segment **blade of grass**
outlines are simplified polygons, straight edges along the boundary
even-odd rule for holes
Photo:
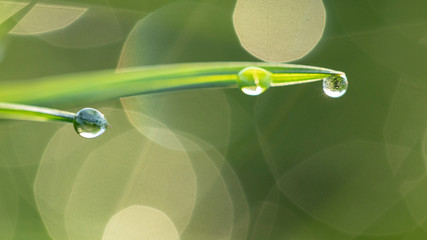
[[[11,119],[25,120],[42,121],[60,121],[73,123],[73,118],[74,120],[75,113],[58,110],[54,109],[39,107],[25,105],[5,103],[0,102],[0,118]]]
[[[0,81],[0,102],[10,102],[26,104],[37,104],[51,102],[60,102],[71,101],[75,103],[82,102],[86,103],[134,95],[184,89],[218,87],[239,87],[238,73],[244,68],[252,66],[262,68],[272,73],[272,81],[271,86],[282,86],[317,81],[332,75],[342,74],[342,72],[323,68],[299,65],[271,63],[239,62],[216,62],[212,63],[194,63],[148,66],[117,71],[108,70],[93,72],[73,74],[35,79],[30,81]]]

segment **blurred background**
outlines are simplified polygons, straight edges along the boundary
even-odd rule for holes
[[[237,89],[212,89],[181,91],[130,97],[102,102],[49,102],[45,106],[74,111],[87,107],[95,107],[104,113],[112,126],[102,137],[91,140],[80,138],[69,124],[0,120],[0,239],[294,239],[298,240],[395,239],[415,240],[427,238],[427,81],[425,75],[427,56],[427,1],[377,0],[342,1],[338,0],[207,0],[193,1],[69,0],[69,1],[37,1],[10,30],[0,38],[0,80],[14,80],[25,84],[38,77],[157,64],[216,61],[278,61],[325,67],[345,72],[349,81],[349,90],[342,98],[332,99],[324,95],[320,82],[269,89],[259,97],[247,96]],[[0,24],[4,22],[33,2],[0,0]]]

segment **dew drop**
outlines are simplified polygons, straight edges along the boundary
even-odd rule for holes
[[[75,131],[81,136],[85,138],[95,138],[103,134],[109,125],[103,114],[97,110],[92,108],[84,108],[75,115],[73,123]]]
[[[328,77],[323,80],[323,89],[326,95],[330,97],[337,98],[343,96],[346,92],[348,87],[348,83],[347,78],[345,74],[342,74],[338,75],[332,75]]]
[[[247,67],[240,71],[238,75],[238,82],[241,89],[245,94],[255,96],[260,94],[267,90],[270,86],[272,80],[271,76],[272,76],[271,72],[261,68],[255,67]]]

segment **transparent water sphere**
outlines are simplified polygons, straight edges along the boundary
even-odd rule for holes
[[[326,95],[330,97],[337,98],[343,96],[346,92],[348,88],[348,82],[347,78],[345,74],[340,74],[342,75],[332,75],[328,77],[323,80],[323,89]]]
[[[95,138],[103,134],[109,125],[103,114],[97,110],[92,108],[84,108],[75,115],[73,123],[75,131],[81,136],[85,138]]]
[[[238,75],[238,82],[241,89],[245,94],[255,96],[260,94],[267,90],[270,87],[272,79],[272,74],[268,71],[264,69],[257,67],[247,67],[240,71]]]

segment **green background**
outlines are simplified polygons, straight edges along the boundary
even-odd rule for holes
[[[258,97],[247,96],[237,89],[191,90],[131,97],[103,102],[91,101],[84,105],[61,101],[61,105],[51,102],[46,106],[73,111],[86,107],[95,107],[104,113],[113,127],[98,139],[90,140],[81,138],[74,133],[71,125],[0,120],[0,239],[50,239],[49,234],[55,239],[101,239],[109,219],[119,211],[133,205],[146,206],[161,210],[170,218],[182,239],[427,239],[427,82],[425,78],[427,55],[427,2],[420,0],[356,1],[324,0],[327,19],[323,37],[311,52],[294,63],[325,67],[345,72],[349,80],[349,90],[342,98],[334,99],[324,96],[320,82],[270,89]],[[65,28],[34,35],[10,34],[3,39],[0,67],[0,80],[16,80],[24,84],[38,77],[116,68],[170,63],[216,61],[259,61],[242,48],[233,27],[232,17],[235,1],[115,1],[84,1],[52,2],[66,6],[91,6],[87,13]]]

